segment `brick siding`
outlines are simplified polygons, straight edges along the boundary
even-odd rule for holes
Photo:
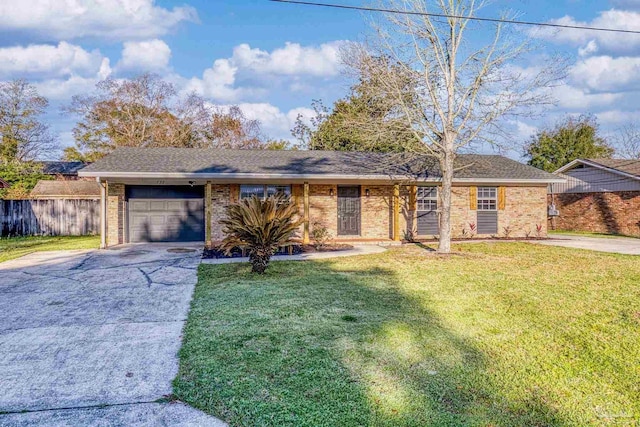
[[[110,183],[108,184],[107,205],[107,245],[111,246],[124,243],[125,209],[124,210],[125,192],[125,188],[124,184]]]
[[[337,236],[337,185],[310,184],[310,202],[309,223],[311,232],[316,222],[326,227],[334,238],[349,240],[365,239],[370,240],[390,240],[393,236],[393,185],[361,185],[361,236]],[[511,229],[510,237],[523,237],[528,233],[534,237],[537,223],[543,226],[542,235],[546,236],[547,228],[546,208],[547,204],[546,187],[507,187],[505,209],[498,212],[498,236],[504,236],[504,226]],[[107,245],[123,244],[125,233],[124,184],[110,184],[108,186],[108,208]],[[454,237],[463,237],[463,230],[469,228],[469,223],[477,223],[476,211],[470,209],[470,191],[468,186],[453,188],[452,209],[452,232]],[[238,198],[238,185],[214,184],[212,188],[212,242],[220,242],[224,237],[219,221],[223,217],[226,207]],[[410,186],[400,185],[400,237],[403,238],[408,230],[416,232],[416,213],[410,205]],[[302,216],[304,200],[302,184],[294,184],[292,188],[292,196]],[[301,226],[299,234],[301,239],[303,230]],[[475,237],[489,237],[483,234]],[[365,196],[368,189],[370,196]]]
[[[556,207],[560,212],[560,216],[555,219],[555,228],[561,230],[580,231],[627,235],[640,237],[640,191],[629,191],[627,192],[590,193],[571,193],[555,194],[553,197]],[[551,203],[551,195],[548,202]]]

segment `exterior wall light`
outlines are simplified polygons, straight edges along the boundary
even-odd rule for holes
[[[365,196],[368,197],[370,196],[370,189],[368,188],[366,189],[365,190]]]
[[[330,197],[333,197],[334,195],[334,189],[332,188],[330,188],[329,193]]]

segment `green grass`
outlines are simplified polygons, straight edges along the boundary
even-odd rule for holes
[[[99,247],[100,241],[99,236],[63,236],[59,237],[45,236],[32,236],[28,237],[0,238],[0,262],[2,262],[21,257],[28,254],[39,251],[69,250],[82,249],[95,249]]]
[[[620,237],[633,238],[639,238],[636,236],[632,236],[620,234],[612,234],[589,232],[582,231],[560,230],[549,230],[548,234],[552,236],[554,235],[561,234],[577,236],[593,237],[606,238],[616,238]]]
[[[250,274],[248,264],[202,265],[180,352],[180,371],[174,383],[175,397],[238,426],[564,426],[638,425],[640,418],[640,257],[619,255],[518,243],[478,243],[454,246],[461,254],[444,257],[414,246],[393,249],[379,255],[317,261],[273,263],[264,277]]]

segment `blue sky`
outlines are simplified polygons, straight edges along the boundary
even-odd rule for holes
[[[98,80],[107,77],[129,77],[145,71],[153,71],[172,82],[184,93],[195,90],[216,105],[240,105],[248,116],[262,121],[264,131],[272,137],[289,138],[289,131],[298,113],[309,115],[310,100],[321,98],[327,105],[346,94],[349,83],[340,73],[337,51],[341,41],[361,39],[368,28],[362,13],[273,3],[263,0],[186,0],[182,2],[163,0],[23,0],[0,5],[0,79],[27,78],[52,102],[47,118],[63,145],[72,144],[73,119],[60,114],[59,110],[73,95],[90,92]],[[571,67],[566,83],[557,90],[559,104],[540,120],[512,123],[514,140],[523,142],[539,127],[553,122],[565,114],[594,113],[607,133],[640,118],[640,105],[637,94],[640,89],[640,36],[566,31],[557,32],[543,31],[536,34],[543,55],[559,51],[568,54]],[[504,9],[518,11],[522,20],[549,21],[640,29],[640,0],[590,1],[571,0],[559,1],[496,0],[482,15],[497,16]],[[331,0],[337,3],[358,5],[367,4],[367,0]],[[478,37],[487,35],[481,27]]]

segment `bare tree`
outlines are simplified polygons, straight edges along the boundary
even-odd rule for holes
[[[212,108],[211,120],[207,123],[207,127],[204,131],[205,135],[204,142],[207,146],[215,148],[248,149],[255,149],[264,148],[265,140],[261,128],[260,120],[248,119],[239,106],[233,106],[226,108],[217,106]]]
[[[240,108],[236,106],[225,108],[208,105],[203,98],[195,94],[179,97],[173,85],[152,74],[143,74],[130,80],[117,80],[109,79],[99,82],[95,94],[74,97],[65,112],[81,117],[73,130],[76,146],[65,149],[65,158],[69,160],[95,161],[118,147],[204,147],[227,148],[261,148],[264,142],[259,121],[247,119]]]
[[[545,90],[559,81],[563,74],[560,62],[548,61],[537,69],[520,69],[513,63],[531,50],[521,33],[511,32],[500,23],[496,24],[493,36],[486,44],[474,29],[475,22],[471,20],[484,5],[483,1],[467,0],[385,0],[381,3],[384,8],[404,11],[410,14],[385,14],[381,23],[374,24],[375,36],[367,45],[351,46],[348,55],[343,55],[345,62],[359,73],[367,75],[376,75],[376,87],[397,103],[399,115],[421,143],[406,150],[438,163],[441,172],[439,245],[438,250],[444,253],[451,252],[451,194],[457,154],[478,142],[496,143],[505,136],[504,120],[507,115],[530,114],[553,102],[550,91]],[[447,18],[428,16],[424,13],[436,13],[452,16]]]
[[[0,82],[0,162],[7,163],[15,161],[22,162],[33,160],[50,150],[56,148],[56,138],[51,133],[48,125],[41,121],[40,117],[45,111],[48,105],[47,99],[37,94],[36,88],[25,80],[20,79],[7,82]]]
[[[613,141],[616,151],[617,156],[626,159],[640,159],[640,128],[635,124],[629,124],[619,129],[618,130],[613,137]]]

